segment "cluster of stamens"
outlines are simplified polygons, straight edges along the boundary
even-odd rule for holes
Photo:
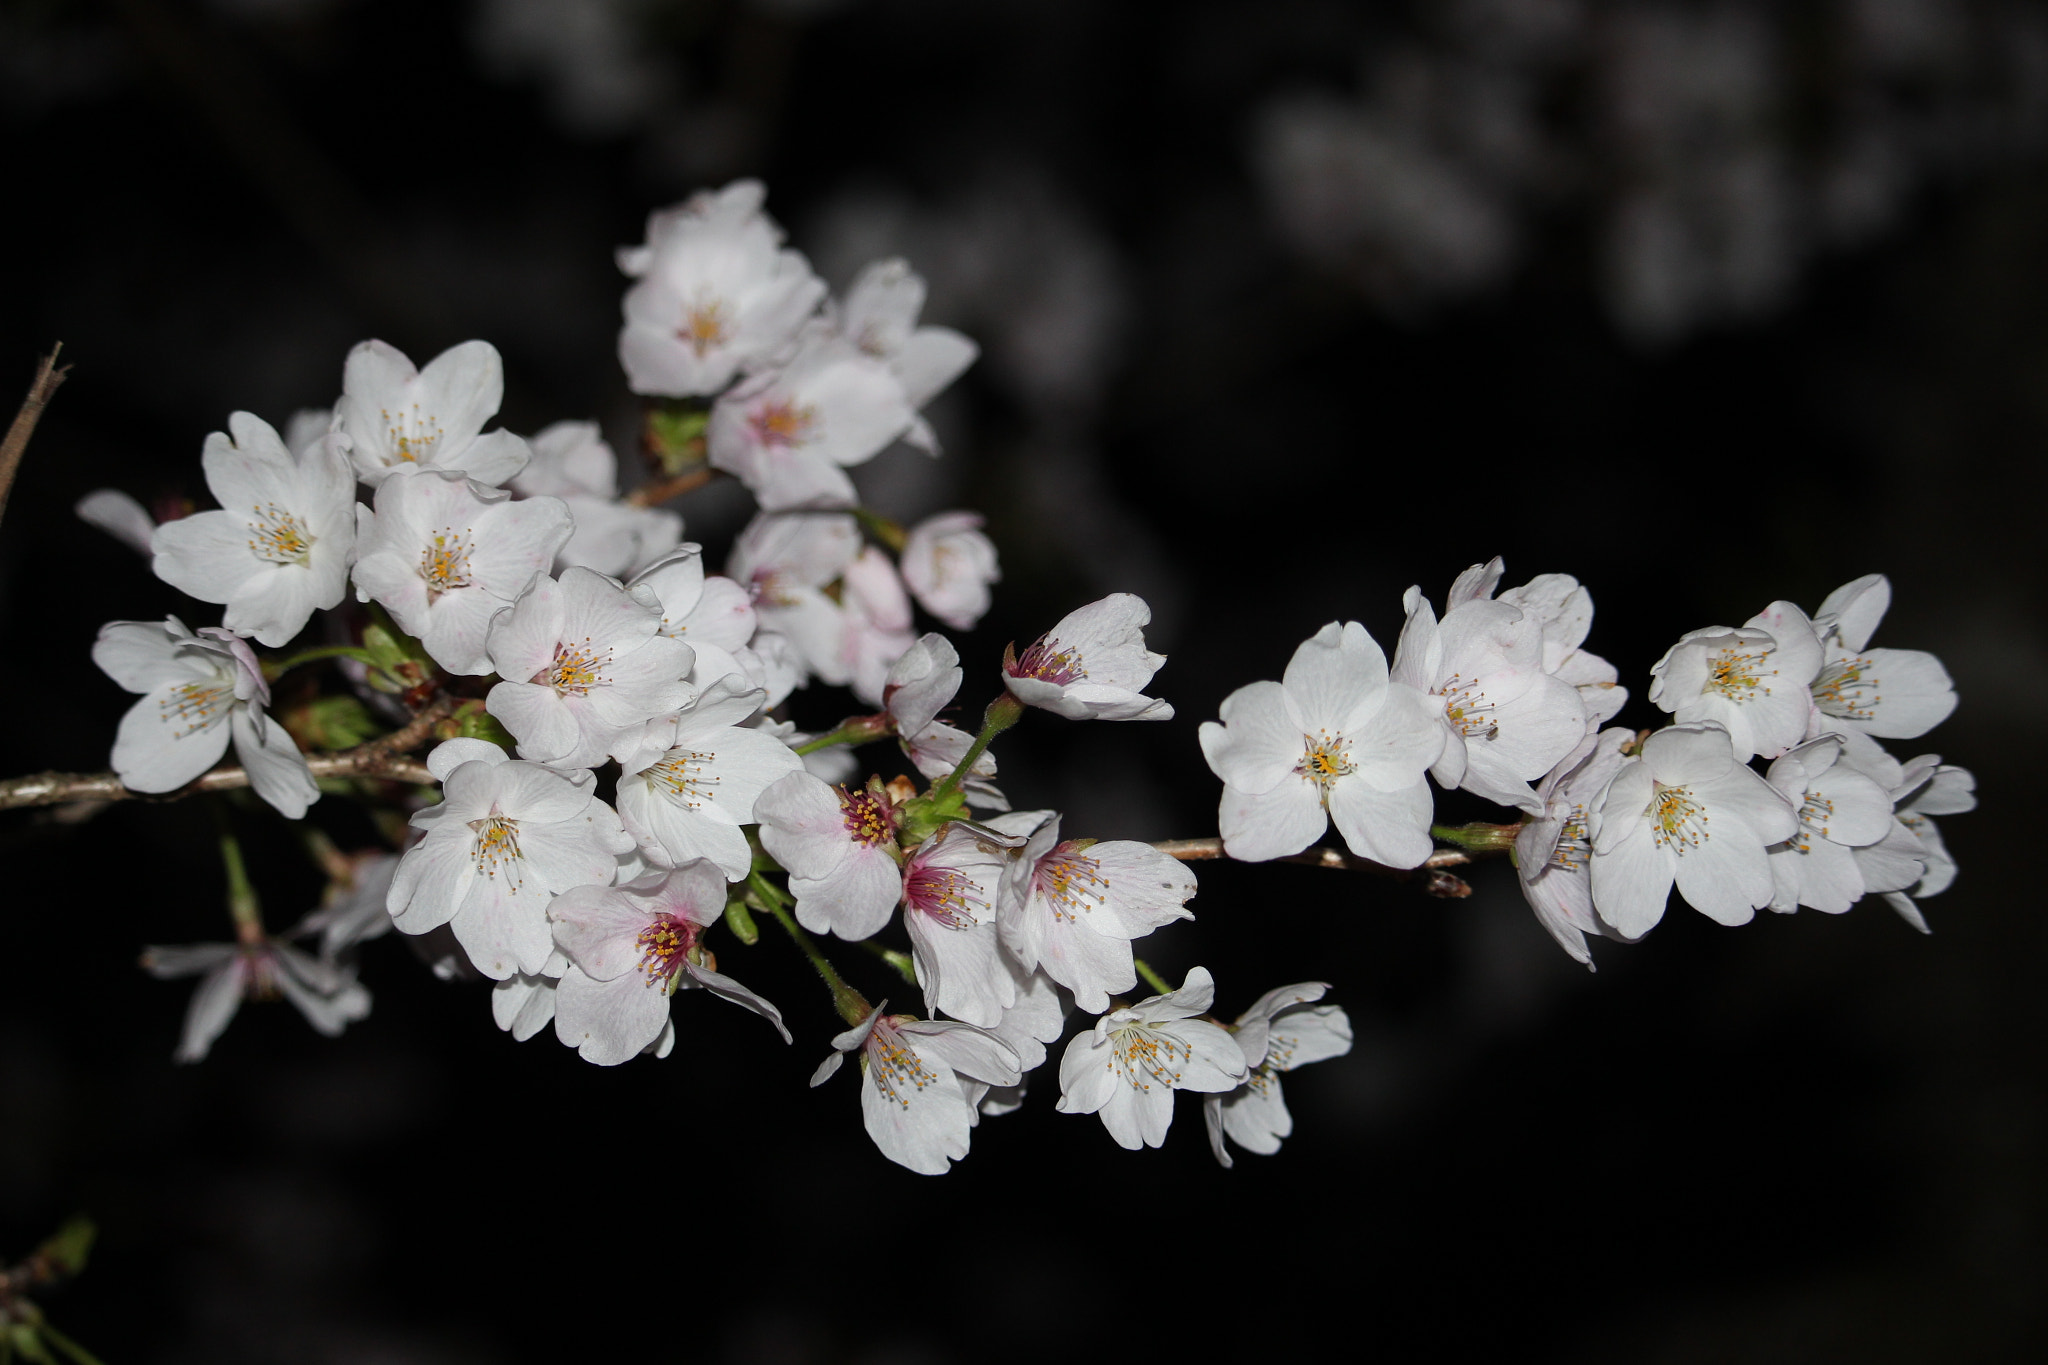
[[[1666,786],[1660,783],[1656,785],[1651,814],[1653,836],[1658,847],[1670,847],[1680,855],[1699,847],[1711,836],[1705,827],[1709,819],[1702,804],[1692,799],[1690,788],[1682,786]]]
[[[893,837],[895,820],[886,800],[878,795],[867,791],[849,792],[841,788],[839,792],[844,827],[856,842],[871,847],[880,845]]]
[[[1170,1088],[1182,1079],[1182,1069],[1192,1059],[1192,1048],[1172,1035],[1139,1024],[1116,1030],[1112,1036],[1113,1063],[1133,1089],[1148,1093],[1155,1081]]]
[[[507,889],[516,893],[520,884],[521,859],[517,820],[496,813],[467,823],[475,836],[472,848],[472,860],[478,874],[495,879],[504,870]]]
[[[1823,839],[1827,839],[1834,810],[1833,803],[1817,791],[1808,790],[1804,795],[1798,814],[1800,825],[1790,843],[1800,853],[1809,853],[1813,834],[1818,833]]]
[[[690,306],[686,311],[683,326],[675,331],[678,339],[689,345],[700,360],[714,347],[722,345],[731,339],[726,306],[723,300],[713,299]]]
[[[799,405],[787,400],[774,400],[756,406],[749,415],[748,422],[757,444],[772,447],[791,447],[800,445],[810,438],[817,419],[816,409],[807,405]]]
[[[1496,739],[1498,735],[1498,723],[1490,717],[1494,704],[1487,701],[1484,691],[1478,688],[1475,680],[1467,680],[1455,674],[1442,687],[1439,694],[1445,698],[1447,721],[1466,738]]]
[[[1861,657],[1851,657],[1831,662],[1823,666],[1810,688],[1815,703],[1822,712],[1833,717],[1864,720],[1870,719],[1881,702],[1878,679],[1872,677],[1865,681],[1865,673],[1871,666],[1871,660]]]
[[[905,1043],[897,1029],[887,1020],[878,1018],[865,1046],[869,1077],[884,1098],[897,1103],[906,1110],[913,1094],[937,1083],[938,1076],[910,1046]]]
[[[470,561],[473,548],[471,530],[465,527],[460,533],[451,528],[444,528],[431,537],[421,553],[420,573],[426,584],[430,603],[445,593],[474,585],[470,573]]]
[[[1041,638],[1025,650],[1010,670],[1012,676],[1032,678],[1064,686],[1085,678],[1085,668],[1079,651],[1071,647],[1062,648],[1049,636]]]
[[[1107,902],[1110,884],[1109,879],[1102,874],[1099,861],[1085,856],[1074,848],[1073,841],[1065,841],[1040,861],[1033,875],[1034,884],[1046,900],[1056,919],[1069,922]]]
[[[715,754],[709,751],[693,751],[674,748],[664,760],[649,767],[643,775],[649,783],[662,785],[688,809],[697,809],[707,801],[715,798],[720,778],[706,771]]]
[[[174,738],[181,739],[217,724],[220,713],[233,701],[233,688],[225,683],[188,682],[178,687],[160,701],[161,721],[180,725]]]
[[[635,941],[642,951],[639,965],[648,986],[672,992],[675,979],[695,943],[698,931],[695,924],[663,913],[641,930]]]
[[[592,687],[602,685],[608,681],[604,671],[612,661],[611,650],[599,650],[587,636],[580,646],[557,643],[552,664],[534,681],[547,683],[559,694],[587,695]]]
[[[1718,692],[1736,702],[1745,703],[1753,701],[1759,692],[1767,697],[1772,689],[1763,679],[1777,676],[1777,669],[1764,670],[1763,665],[1771,652],[1766,648],[1744,649],[1731,647],[1718,651],[1710,661],[1706,690]]]
[[[1587,810],[1583,805],[1575,803],[1561,822],[1558,840],[1547,865],[1569,872],[1576,872],[1587,864],[1591,851],[1588,829]]]
[[[1342,734],[1333,736],[1327,731],[1318,731],[1315,736],[1304,735],[1304,757],[1295,767],[1296,773],[1317,786],[1326,805],[1330,789],[1338,779],[1357,771],[1350,758],[1348,744]]]
[[[387,435],[399,459],[409,463],[422,463],[429,459],[444,433],[433,415],[422,416],[416,403],[394,423],[389,410],[380,410],[380,416],[387,424]]]
[[[973,881],[956,869],[914,863],[906,876],[904,897],[907,906],[916,910],[940,926],[949,929],[968,929],[980,922],[975,912],[978,908],[985,915],[988,908]]]
[[[308,563],[315,540],[297,518],[276,504],[272,503],[261,506],[252,506],[251,512],[254,519],[248,524],[253,537],[248,543],[250,549],[258,558],[280,565]]]

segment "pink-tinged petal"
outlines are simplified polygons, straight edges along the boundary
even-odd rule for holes
[[[1348,731],[1359,727],[1379,709],[1388,681],[1385,655],[1359,622],[1330,622],[1295,650],[1281,681],[1306,730]]]
[[[916,1053],[917,1062],[907,1059],[897,1068],[875,1058],[871,1048],[869,1068],[862,1078],[862,1109],[865,1129],[883,1156],[913,1172],[930,1175],[944,1174],[951,1161],[966,1157],[973,1114],[953,1074],[943,1063]]]
[[[789,890],[797,898],[796,917],[805,928],[856,942],[870,937],[886,926],[902,894],[901,870],[893,860],[878,849],[854,849],[826,878],[789,876]]]
[[[768,1021],[778,1031],[786,1045],[794,1042],[777,1007],[731,978],[686,961],[683,968],[688,984],[705,989],[719,998],[753,1012]]]
[[[635,971],[610,980],[596,981],[572,964],[563,974],[556,992],[555,1025],[558,1038],[594,1065],[613,1066],[630,1060],[658,1038],[670,1019],[670,998],[661,983]]]
[[[537,572],[507,610],[498,613],[490,624],[486,647],[494,671],[507,681],[527,683],[553,662],[558,642],[564,639],[565,605],[559,583]]]
[[[649,906],[623,894],[618,888],[591,884],[571,887],[556,895],[546,909],[556,944],[584,975],[596,981],[609,981],[639,969],[644,951],[637,939],[655,917]]]
[[[116,621],[101,627],[92,650],[93,662],[126,691],[141,693],[152,692],[172,680],[181,681],[195,675],[193,666],[180,660],[179,645],[188,635],[180,625],[173,631],[166,622]]]
[[[1400,683],[1389,686],[1384,703],[1367,725],[1345,733],[1354,779],[1383,792],[1405,791],[1448,749],[1449,737],[1441,722],[1440,701]]]
[[[550,898],[542,887],[532,882],[516,893],[498,883],[486,883],[480,887],[473,882],[468,899],[449,924],[475,969],[494,980],[503,980],[515,974],[536,974],[542,969],[554,947],[544,910]]]
[[[494,984],[492,996],[493,1019],[500,1029],[509,1032],[517,1041],[526,1042],[554,1019],[557,980],[549,978],[519,975]]]
[[[466,446],[479,434],[484,423],[498,412],[503,396],[503,365],[496,348],[486,341],[472,340],[448,348],[428,363],[409,387],[421,407],[444,433],[433,454]]]
[[[1048,914],[1041,923],[1035,967],[1073,993],[1077,1008],[1097,1015],[1107,1010],[1110,995],[1130,992],[1137,983],[1130,941],[1097,932],[1082,922],[1052,919]]]
[[[1591,888],[1596,914],[1622,938],[1630,941],[1642,937],[1661,920],[1675,878],[1677,857],[1646,835],[1624,840],[1594,855],[1591,862]]]
[[[1021,1081],[1022,1073],[1016,1053],[1004,1040],[982,1028],[966,1023],[947,1020],[924,1020],[903,1023],[899,1027],[899,1033],[922,1054],[937,1059],[958,1075],[986,1084],[1000,1086],[1015,1085]]]
[[[477,483],[493,487],[502,486],[519,474],[530,462],[531,452],[527,441],[509,431],[499,429],[480,435],[451,455],[437,460],[437,466],[458,470]]]
[[[1316,785],[1303,778],[1291,778],[1262,795],[1251,795],[1225,784],[1219,806],[1219,827],[1228,856],[1243,861],[1263,861],[1300,853],[1323,834],[1329,822]]]

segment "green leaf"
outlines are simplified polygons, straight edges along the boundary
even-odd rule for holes
[[[337,751],[354,747],[376,737],[383,729],[358,698],[350,695],[320,696],[284,712],[279,718],[302,748],[326,751]]]
[[[84,1215],[74,1215],[38,1248],[37,1254],[46,1259],[65,1276],[76,1276],[85,1268],[89,1252],[96,1238],[96,1225]]]
[[[511,751],[517,743],[497,720],[485,710],[482,703],[468,702],[458,711],[455,718],[457,737],[486,740]]]
[[[705,460],[704,440],[709,414],[703,407],[672,400],[657,402],[649,407],[645,418],[644,437],[648,452],[658,461],[665,476],[672,477]]]

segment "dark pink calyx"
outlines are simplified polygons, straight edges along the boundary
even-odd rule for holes
[[[838,791],[845,828],[855,842],[870,847],[879,846],[893,838],[896,823],[894,812],[886,798],[873,791],[848,792],[842,788]]]
[[[1062,648],[1049,636],[1045,636],[1027,648],[1008,670],[1012,676],[1033,678],[1057,685],[1067,685],[1085,678],[1085,668],[1079,652],[1072,648]]]
[[[667,986],[683,967],[701,932],[700,927],[684,919],[664,914],[658,916],[639,932],[636,941],[642,952],[640,966],[649,984]]]

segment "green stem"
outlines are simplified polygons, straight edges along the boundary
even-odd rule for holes
[[[238,941],[252,947],[261,944],[265,938],[260,909],[260,903],[248,873],[238,838],[233,832],[224,812],[215,808],[219,845],[228,883],[228,908],[236,928]]]
[[[287,672],[301,665],[330,658],[352,658],[371,666],[376,666],[378,660],[368,649],[353,645],[328,645],[309,648],[283,658],[264,661],[263,671],[266,681],[273,681]]]
[[[1476,822],[1460,826],[1432,825],[1430,831],[1432,838],[1472,852],[1497,852],[1512,847],[1522,827],[1520,822],[1508,825]]]
[[[1133,958],[1133,965],[1140,978],[1159,995],[1171,995],[1174,989],[1143,959]]]
[[[887,948],[870,939],[861,941],[861,946],[895,970],[913,988],[919,985],[913,957],[899,950]]]
[[[786,896],[756,870],[749,874],[747,884],[760,900],[762,907],[782,926],[831,990],[835,1009],[849,1026],[861,1023],[872,1009],[868,1001],[842,979],[811,938],[796,922],[790,913]]]
[[[931,788],[928,795],[936,799],[955,789],[987,750],[996,736],[1016,724],[1023,714],[1023,704],[1006,690],[988,705],[985,713],[983,726],[972,745],[955,769]]]
[[[38,1333],[73,1359],[76,1365],[104,1365],[101,1361],[69,1337],[56,1329],[45,1320],[37,1329]]]
[[[902,524],[864,507],[855,507],[853,513],[865,532],[873,539],[894,553],[901,554],[907,542],[907,536]]]
[[[893,720],[885,713],[875,715],[849,718],[832,730],[794,747],[794,752],[801,756],[839,745],[857,745],[887,736],[893,731]]]

